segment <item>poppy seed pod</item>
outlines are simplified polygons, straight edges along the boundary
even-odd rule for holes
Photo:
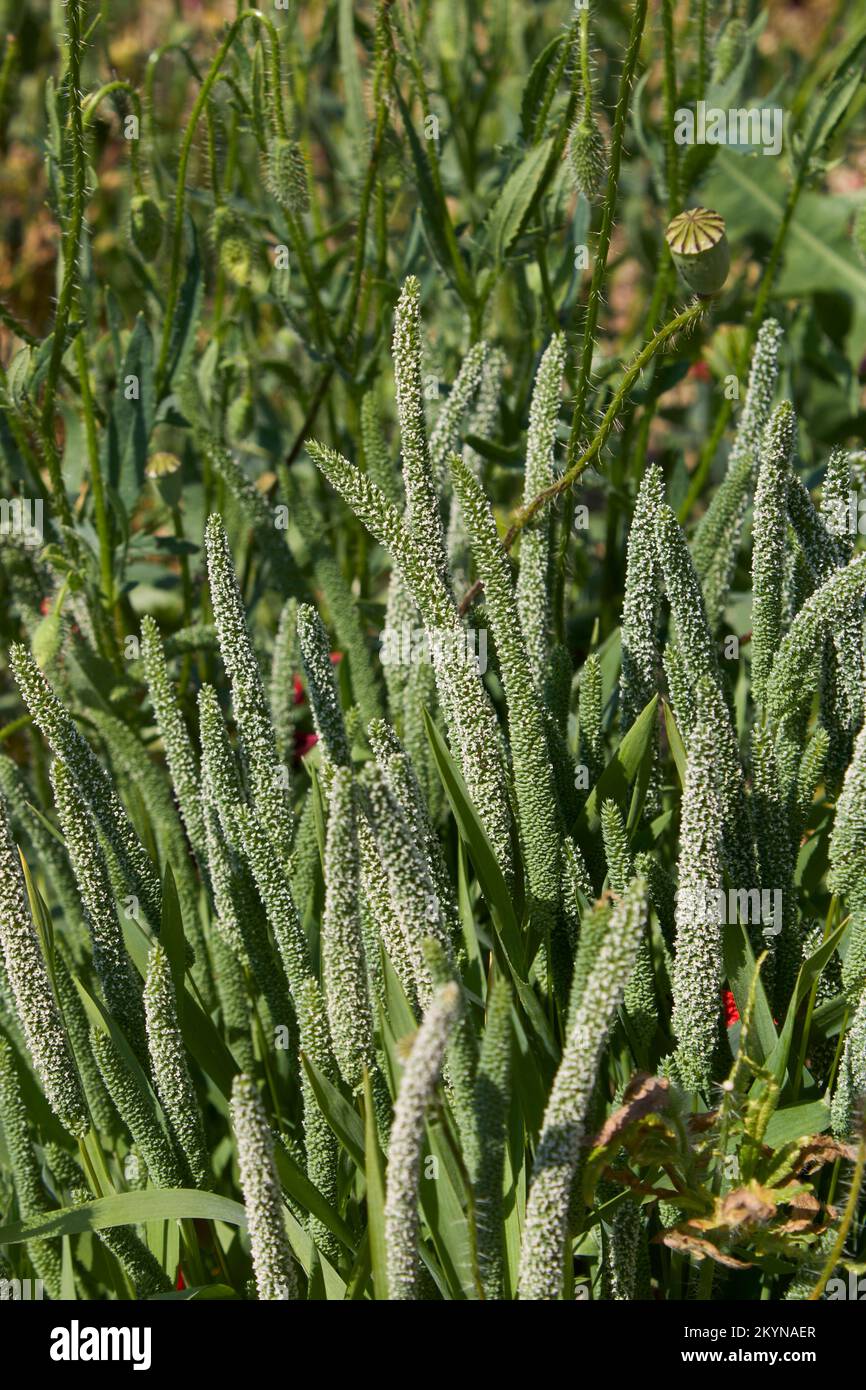
[[[716,295],[724,286],[730,267],[730,251],[726,236],[725,221],[720,214],[710,209],[696,207],[678,214],[669,224],[665,233],[665,238],[680,276],[689,288],[702,297]]]
[[[153,198],[145,194],[139,194],[132,199],[130,207],[130,230],[133,243],[145,261],[152,261],[156,256],[162,243],[164,226],[162,212]]]

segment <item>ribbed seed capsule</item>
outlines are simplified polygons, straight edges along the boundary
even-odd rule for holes
[[[687,286],[701,297],[715,295],[723,288],[730,268],[730,254],[724,218],[713,210],[697,207],[678,214],[667,226],[665,238],[678,271]]]

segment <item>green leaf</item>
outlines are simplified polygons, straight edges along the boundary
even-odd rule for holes
[[[281,1185],[303,1210],[314,1216],[344,1244],[354,1254],[357,1242],[349,1226],[331,1207],[319,1191],[296,1164],[289,1154],[281,1145],[276,1145],[274,1152],[275,1161]]]
[[[843,57],[826,88],[814,94],[809,103],[809,118],[798,133],[798,144],[802,151],[802,158],[807,161],[814,156],[818,155],[831,138],[841,120],[848,110],[864,75],[864,56],[866,52],[866,36],[862,36]]]
[[[366,135],[367,121],[363,98],[362,75],[355,41],[354,26],[354,16],[355,8],[353,0],[339,0],[337,25],[339,57],[347,108],[347,125],[357,146]]]
[[[629,786],[638,773],[643,759],[650,754],[655,731],[658,695],[654,695],[627,732],[613,757],[607,765],[587,798],[576,822],[575,835],[584,847],[588,847],[589,839],[599,830],[601,805],[607,799],[613,799],[623,806],[627,802]]]
[[[774,1150],[780,1149],[786,1144],[808,1136],[821,1133],[828,1128],[830,1121],[829,1107],[821,1100],[782,1108],[775,1112],[768,1123],[764,1136],[764,1143]]]
[[[466,268],[455,245],[446,230],[450,225],[450,216],[436,186],[427,155],[415,131],[410,112],[398,86],[394,90],[400,110],[416,175],[416,186],[420,202],[421,224],[434,256],[440,267],[456,288],[466,303],[472,299],[472,286],[468,279]]]
[[[801,966],[788,1008],[784,1024],[776,1046],[767,1061],[767,1068],[781,1085],[786,1072],[797,1012],[813,984],[840,943],[848,929],[850,922],[846,919]],[[759,1078],[752,1090],[763,1088]]]
[[[673,710],[667,700],[663,698],[662,703],[666,731],[670,748],[677,770],[681,785],[684,786],[687,768],[687,757],[684,742],[678,727]]]
[[[187,214],[186,223],[186,233],[190,250],[187,261],[185,277],[179,294],[171,329],[166,377],[163,389],[166,393],[174,379],[181,376],[195,345],[195,338],[204,290],[204,272],[199,247],[198,234],[192,218]]]
[[[529,214],[546,169],[553,145],[553,137],[548,137],[538,145],[530,149],[509,176],[486,220],[486,247],[497,263],[502,261],[510,247],[519,234]]]
[[[464,843],[473,865],[486,901],[500,928],[504,943],[516,967],[523,963],[523,944],[520,938],[520,928],[514,909],[512,897],[481,821],[471,801],[464,781],[436,724],[425,709],[424,714],[426,731],[441,780]]]
[[[62,1236],[126,1225],[133,1225],[154,1219],[169,1220],[196,1219],[221,1221],[229,1225],[246,1228],[246,1213],[242,1204],[220,1195],[195,1189],[149,1189],[145,1191],[119,1194],[93,1200],[71,1209],[63,1209],[0,1227],[0,1245],[14,1244],[45,1236]]]
[[[773,291],[775,299],[810,297],[817,292],[849,295],[855,315],[848,350],[852,362],[856,364],[866,349],[866,268],[857,261],[849,237],[850,203],[846,198],[807,191],[800,198],[788,235],[783,264]],[[746,235],[767,239],[773,236],[783,216],[787,187],[779,170],[767,167],[775,162],[764,158],[746,159],[719,148],[712,176],[703,187],[702,198],[706,205],[723,208],[731,241]]]
[[[355,1164],[363,1170],[365,1163],[365,1139],[364,1130],[360,1117],[331,1081],[319,1070],[308,1056],[302,1053],[302,1062],[323,1115]]]
[[[528,142],[533,136],[537,111],[542,102],[552,68],[567,37],[565,33],[560,33],[550,40],[535,60],[525,84],[521,101],[521,123],[523,138]]]
[[[109,484],[117,493],[126,511],[132,513],[143,485],[151,431],[155,413],[153,343],[150,329],[140,314],[130,338],[113,396],[103,443],[103,461]]]
[[[757,967],[745,927],[740,923],[734,923],[723,927],[723,942],[724,966],[729,985],[741,1016],[745,1013]],[[765,1062],[777,1046],[778,1039],[770,1007],[762,982],[759,977],[749,1031],[749,1055],[760,1063]]]

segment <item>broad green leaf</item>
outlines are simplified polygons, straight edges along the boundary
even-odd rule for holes
[[[553,139],[549,137],[530,149],[509,176],[486,220],[486,246],[495,261],[500,262],[505,256],[522,229],[541,183],[552,151]]]
[[[0,1227],[0,1245],[14,1244],[40,1237],[68,1235],[159,1219],[172,1220],[192,1219],[219,1220],[233,1226],[246,1227],[246,1213],[242,1204],[217,1194],[193,1189],[149,1189],[145,1191],[119,1194],[93,1200],[71,1209],[63,1209]]]
[[[600,826],[600,811],[603,801],[610,798],[622,805],[626,804],[629,786],[637,774],[643,759],[651,749],[655,731],[658,696],[654,695],[628,731],[587,798],[576,823],[575,833],[584,848]]]
[[[723,948],[725,973],[741,1017],[744,1015],[757,968],[746,929],[741,923],[734,923],[723,927]],[[777,1046],[778,1038],[763,983],[759,977],[757,984],[754,1005],[749,1029],[748,1044],[749,1055],[760,1063],[766,1062]]]
[[[363,1170],[365,1163],[365,1141],[364,1130],[360,1117],[332,1082],[319,1070],[308,1056],[302,1053],[302,1062],[322,1113],[355,1164]]]
[[[825,1131],[829,1127],[830,1117],[829,1107],[821,1100],[782,1108],[774,1113],[767,1126],[764,1137],[764,1143],[774,1150],[781,1148],[787,1143]]]
[[[103,439],[103,461],[110,486],[115,490],[127,512],[133,510],[143,485],[150,436],[155,414],[153,343],[150,328],[139,314],[128,344],[111,404],[107,426]]]
[[[186,234],[189,250],[184,281],[181,287],[171,329],[166,379],[162,390],[167,391],[174,379],[181,376],[195,345],[195,338],[204,290],[204,273],[199,246],[198,235],[193,218],[186,216]]]
[[[772,1072],[779,1084],[783,1081],[787,1067],[796,1017],[801,1004],[828,961],[841,942],[850,925],[846,919],[801,966],[799,971],[782,1030],[775,1048],[767,1061],[767,1069]],[[763,1083],[758,1079],[752,1089],[762,1089]]]
[[[563,32],[555,36],[541,51],[533,64],[525,84],[521,101],[521,126],[524,140],[529,141],[534,133],[538,109],[541,105],[552,69],[559,56],[560,50],[567,37]]]

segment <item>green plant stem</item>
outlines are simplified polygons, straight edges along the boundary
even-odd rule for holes
[[[199,91],[184,132],[177,172],[171,237],[171,259],[162,338],[156,373],[157,398],[161,397],[165,384],[173,323],[179,292],[188,165],[193,142],[199,121],[212,88],[243,24],[249,20],[261,25],[268,31],[271,40],[272,58],[272,73],[280,73],[278,36],[272,22],[257,10],[249,9],[240,14],[231,25],[211,65]],[[281,130],[285,128],[285,118],[282,106],[282,93],[279,89],[272,95],[276,121]],[[289,219],[294,239],[297,235],[293,220]],[[275,46],[277,50],[276,58],[273,53]]]
[[[68,21],[67,56],[71,97],[70,110],[72,158],[72,197],[70,217],[64,240],[63,274],[54,322],[51,351],[45,383],[41,412],[41,430],[53,501],[63,525],[71,532],[73,525],[72,511],[64,487],[59,456],[54,438],[54,408],[73,299],[84,216],[86,168],[84,150],[80,91],[81,79],[81,59],[80,0],[68,0],[67,9]]]
[[[504,549],[510,549],[519,534],[541,509],[558,496],[568,491],[602,450],[614,426],[628,394],[643,370],[660,350],[673,336],[693,326],[706,312],[706,303],[697,300],[677,314],[654,335],[629,364],[595,435],[589,445],[556,482],[540,492],[515,513],[513,521],[503,540]],[[465,613],[481,589],[480,583],[476,582],[465,595],[460,606],[460,612]]]
[[[567,471],[572,467],[577,456],[580,437],[583,430],[594,348],[612,230],[616,209],[624,136],[631,94],[647,12],[647,0],[637,0],[634,9],[630,34],[621,76],[611,142],[608,181],[603,207],[592,277],[583,328],[582,350],[566,464]]]
[[[114,602],[114,581],[111,536],[93,409],[86,349],[83,337],[80,333],[76,339],[75,348],[82,402],[90,479],[93,497],[95,520],[99,546],[101,587],[107,604],[111,609]]]
[[[861,1129],[851,1186],[843,1215],[840,1222],[836,1238],[816,1284],[809,1294],[807,1301],[818,1301],[823,1293],[829,1279],[843,1254],[846,1240],[853,1224],[859,1202],[866,1164],[866,1132],[861,1119]]]

